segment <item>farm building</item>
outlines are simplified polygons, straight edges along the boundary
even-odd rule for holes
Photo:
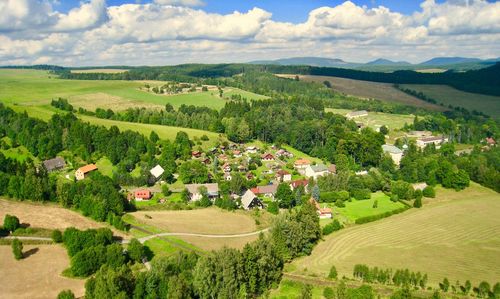
[[[164,173],[164,169],[159,165],[156,165],[155,167],[150,170],[150,173],[157,179]]]
[[[314,205],[317,211],[318,215],[320,219],[328,219],[332,218],[332,210],[329,208],[321,208],[319,203],[313,198],[310,198],[309,202]]]
[[[362,110],[358,111],[353,111],[346,114],[346,118],[349,119],[353,119],[355,118],[368,116],[368,112],[365,110]]]
[[[248,210],[253,208],[257,208],[262,209],[264,206],[260,199],[250,190],[247,190],[241,198],[241,204],[243,209]]]
[[[315,180],[316,179],[321,176],[324,176],[330,173],[328,170],[328,168],[323,164],[318,164],[316,165],[309,165],[305,170],[305,175],[307,178],[311,178],[312,176]]]
[[[45,168],[48,172],[50,172],[64,168],[66,165],[64,159],[61,157],[57,157],[55,158],[43,161],[43,164]]]
[[[443,136],[429,136],[431,137],[426,137],[417,139],[416,144],[418,147],[422,149],[426,147],[427,145],[434,144],[437,149],[439,149],[441,145],[442,144],[448,142],[448,138],[446,138]]]
[[[78,180],[83,180],[87,175],[89,173],[95,170],[97,170],[97,166],[94,164],[88,164],[90,165],[83,166],[76,170],[75,174],[75,178]]]
[[[219,195],[219,187],[217,183],[209,183],[207,184],[186,184],[185,186],[189,193],[190,199],[190,200],[195,201],[199,200],[203,197],[202,191],[203,187],[206,188],[208,198],[210,199],[214,199],[218,197]]]
[[[412,184],[412,187],[414,191],[418,190],[422,191],[428,186],[427,183],[423,182],[424,183],[416,183]]]
[[[299,173],[303,174],[305,173],[305,169],[309,166],[310,166],[311,162],[309,160],[305,159],[299,159],[294,162],[294,167]]]
[[[140,189],[142,190],[137,190],[132,194],[135,196],[133,196],[136,201],[148,200],[151,199],[152,195],[151,191],[146,189]]]
[[[277,184],[271,184],[273,185],[259,186],[251,189],[251,190],[254,194],[263,196],[271,198],[274,198],[275,193],[276,194],[278,186]]]
[[[403,155],[403,151],[395,146],[393,145],[387,144],[383,144],[382,147],[383,152],[389,154],[394,163],[399,166],[401,160]]]
[[[287,182],[291,181],[292,177],[292,175],[288,172],[285,170],[279,170],[276,174],[276,180],[280,182]]]
[[[233,157],[238,158],[242,157],[242,154],[240,150],[234,150],[233,153]]]

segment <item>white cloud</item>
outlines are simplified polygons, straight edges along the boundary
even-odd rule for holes
[[[318,56],[337,57],[353,61],[366,61],[380,57],[402,60],[421,61],[434,56],[462,56],[495,57],[500,53],[500,2],[490,3],[480,0],[469,0],[469,5],[464,5],[465,1],[453,0],[443,3],[427,0],[422,2],[420,11],[410,15],[400,14],[382,6],[371,8],[360,6],[348,1],[334,7],[320,7],[309,12],[307,20],[298,24],[274,21],[270,12],[257,8],[244,12],[237,11],[226,14],[209,13],[196,7],[205,4],[200,0],[157,0],[147,4],[127,4],[107,7],[104,0],[92,0],[84,2],[67,13],[57,12],[54,0],[0,0],[0,64],[27,63],[48,63],[72,65],[149,64],[177,64],[187,62],[222,62],[245,61],[293,56]]]

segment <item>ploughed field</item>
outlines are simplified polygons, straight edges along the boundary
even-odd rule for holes
[[[335,265],[341,278],[344,275],[351,277],[354,264],[366,264],[372,267],[399,269],[408,269],[428,274],[430,284],[436,284],[446,277],[452,282],[470,280],[476,284],[483,280],[494,283],[500,279],[500,194],[472,182],[470,187],[460,192],[438,188],[436,199],[425,199],[423,208],[410,210],[387,218],[366,224],[353,226],[327,236],[324,241],[317,245],[310,256],[298,259],[291,264],[290,271],[293,273],[326,277],[331,266]]]

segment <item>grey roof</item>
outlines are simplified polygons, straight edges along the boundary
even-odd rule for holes
[[[271,185],[261,186],[257,186],[259,194],[275,194],[277,192],[278,186],[277,184],[273,184]]]
[[[209,195],[218,195],[219,190],[218,183],[209,183],[207,184],[186,184],[185,186],[189,193],[194,194],[199,192],[199,188],[202,187],[202,186],[207,188],[207,191]]]
[[[403,151],[397,147],[393,145],[387,144],[383,144],[385,145],[382,145],[383,152],[386,152],[394,154],[399,154],[403,153]]]
[[[323,164],[315,164],[317,165],[312,165],[310,166],[313,171],[316,172],[321,172],[328,171],[328,168]]]
[[[248,209],[253,200],[257,197],[256,196],[251,190],[247,190],[241,198],[241,203],[244,209]]]
[[[47,171],[51,171],[57,169],[59,169],[65,167],[65,162],[63,158],[61,157],[57,157],[55,158],[43,161],[43,164],[47,170]]]

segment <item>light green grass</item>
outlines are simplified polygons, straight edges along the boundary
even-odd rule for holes
[[[20,147],[5,149],[1,149],[0,152],[2,152],[6,158],[14,159],[20,162],[24,162],[25,160],[29,158],[34,161],[38,160],[23,146],[18,146]]]
[[[415,116],[413,115],[393,114],[378,112],[369,112],[367,117],[359,117],[352,120],[357,122],[361,122],[367,126],[373,129],[380,128],[383,124],[391,130],[397,129],[401,129],[405,124],[412,124]],[[326,108],[325,111],[343,115],[344,116],[353,110],[342,109],[338,109]]]
[[[117,170],[115,165],[114,167],[112,163],[107,157],[103,157],[97,161],[95,163],[98,168],[99,172],[106,176],[110,177],[110,179],[113,175],[113,171]]]
[[[474,110],[482,112],[493,117],[500,118],[500,97],[464,92],[445,85],[427,85],[403,84],[401,87],[421,92],[431,98],[435,99],[439,103],[443,103],[446,107],[449,105],[463,107],[470,110]]]
[[[299,282],[292,281],[284,279],[280,282],[279,287],[271,292],[270,298],[278,299],[301,298],[301,294],[304,284]],[[312,298],[324,298],[322,296],[324,288],[317,286],[313,286],[312,291]]]
[[[352,199],[352,202],[345,202],[345,207],[343,208],[334,207],[334,210],[338,212],[342,215],[348,218],[349,220],[354,221],[359,218],[369,216],[376,215],[395,210],[404,207],[403,203],[397,202],[392,202],[388,196],[381,192],[371,193],[371,198],[366,200],[358,200]],[[378,208],[373,208],[374,200],[378,200]]]

